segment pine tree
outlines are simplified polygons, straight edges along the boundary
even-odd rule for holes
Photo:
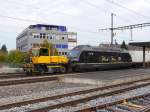
[[[121,45],[122,50],[123,49],[126,49],[127,51],[128,48],[124,40]]]
[[[3,52],[7,53],[7,51],[8,53],[7,48],[5,44],[3,45],[2,46],[0,51]]]

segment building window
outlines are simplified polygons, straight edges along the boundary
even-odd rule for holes
[[[53,39],[51,35],[49,38],[52,39]]]
[[[62,48],[67,49],[68,47],[68,45],[62,45]]]
[[[64,37],[62,37],[62,40],[64,40]]]
[[[50,27],[46,27],[46,30],[50,30]]]
[[[46,28],[45,27],[41,27],[41,30],[45,30]]]
[[[32,34],[33,38],[39,38],[39,34],[38,33],[34,33]]]
[[[56,44],[56,48],[61,48],[61,44]]]
[[[42,38],[42,33],[40,33],[40,38]]]
[[[46,35],[47,34],[43,33],[43,37],[45,40]]]
[[[35,49],[35,47],[39,47],[40,45],[37,43],[33,43],[32,45]]]
[[[67,52],[65,52],[65,55],[67,55]]]

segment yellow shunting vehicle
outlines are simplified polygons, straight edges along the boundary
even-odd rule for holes
[[[37,73],[41,74],[48,73],[54,73],[56,72],[63,73],[67,72],[68,66],[68,58],[65,56],[53,56],[52,57],[51,52],[49,48],[39,47],[41,48],[32,48],[30,55],[30,57],[29,55],[25,61],[25,64],[23,66],[24,71],[28,74]]]

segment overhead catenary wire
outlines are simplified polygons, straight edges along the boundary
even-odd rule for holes
[[[15,20],[20,21],[28,22],[33,23],[39,23],[48,24],[48,22],[43,21],[39,21],[35,20],[27,19],[15,17],[2,15],[0,13],[0,18],[6,18]],[[78,28],[74,26],[67,26],[74,29],[75,29],[79,31],[90,33],[99,33],[97,32],[96,32],[85,29]]]
[[[6,18],[16,20],[22,21],[26,22],[37,23],[50,24],[48,22],[35,20],[30,19],[26,19],[18,17],[7,16],[5,15],[0,14],[0,18]],[[99,32],[89,31],[91,30],[81,29],[76,27],[68,26],[75,29],[76,29],[80,31],[91,33],[97,33]],[[51,12],[55,14],[60,14],[66,16],[73,17],[74,19],[75,16],[69,14],[58,12],[60,11],[54,11],[56,12]],[[34,9],[38,9],[43,11],[43,9],[42,9],[38,7],[31,7]],[[31,5],[26,5],[24,6],[28,7]],[[17,4],[20,4],[18,3],[14,2]],[[10,0],[6,0],[8,1]],[[41,12],[43,13],[45,12]],[[12,4],[12,1],[11,2]],[[87,20],[87,17],[86,18]],[[93,20],[92,19],[92,21],[93,21]]]
[[[100,6],[93,4],[90,2],[86,0],[83,0],[81,1],[91,6],[101,10],[101,11],[106,12],[108,11],[104,10],[106,9],[100,8]],[[65,14],[63,13],[58,13],[64,15],[73,16],[71,15]],[[41,9],[38,7],[32,7],[30,8]],[[119,17],[118,13],[117,16],[123,20],[123,19],[122,17]],[[127,22],[127,20],[124,20],[125,21]],[[114,2],[113,2],[113,3],[117,4]],[[106,0],[109,1],[111,0]],[[27,6],[28,6],[28,5],[24,5]],[[10,0],[6,0],[8,1]],[[56,11],[55,13],[57,13]],[[16,2],[15,1],[15,3],[16,3]],[[30,6],[31,5],[29,5],[29,6]],[[29,19],[29,21],[30,21],[30,20]]]
[[[47,22],[35,20],[27,19],[22,18],[12,17],[8,16],[0,15],[0,17],[1,17],[5,18],[3,17],[7,18],[17,20],[28,22],[31,22],[38,23],[36,22],[40,23],[38,22],[43,23],[47,24]],[[81,31],[93,33],[99,33],[97,32],[90,31],[85,29],[86,30],[82,29],[73,27],[74,28],[79,30],[80,29],[80,31],[83,30]],[[92,6],[98,8],[96,9],[101,9],[103,11],[107,13],[107,11],[106,10],[101,8],[98,6],[94,4],[90,6]],[[91,4],[91,2],[86,1],[88,0],[83,0],[85,3],[85,1],[89,4]],[[71,27],[73,26],[68,26]],[[70,14],[69,16],[71,16]],[[117,16],[118,16],[118,15],[117,14]]]
[[[107,11],[99,6],[94,4],[93,4],[87,0],[81,0],[81,2],[85,3],[90,6],[95,8],[99,10],[98,11],[100,10],[107,13]]]
[[[41,8],[39,7],[28,4],[20,3],[13,0],[14,1],[10,0],[5,0],[5,2],[9,2],[7,3],[11,4],[18,6],[19,6],[23,7],[21,6],[26,7],[32,9],[38,10],[37,9],[41,10]],[[53,4],[53,2],[56,2],[56,0],[50,3]],[[17,5],[17,4],[18,4],[19,5]]]
[[[44,22],[30,19],[27,19],[15,17],[2,15],[0,13],[0,18],[6,18],[20,21],[29,22],[33,22],[31,23],[35,22],[38,23],[36,22],[40,22],[44,23]]]
[[[91,3],[86,0],[82,0],[82,2],[83,2],[90,6],[96,8],[99,12],[99,10],[103,11],[107,13],[108,11],[107,11],[103,9],[99,7],[101,6],[96,5]],[[127,20],[121,19],[122,20],[126,21],[128,24],[129,22],[130,21],[127,22]],[[114,41],[110,42],[113,43],[113,42]],[[121,18],[120,15],[119,17]],[[109,12],[109,13],[110,13],[111,12]],[[115,15],[116,15],[116,14],[115,13]],[[118,15],[117,14],[117,16],[118,16]],[[114,33],[113,34],[114,36]],[[113,39],[113,38],[112,37],[112,39]]]
[[[39,7],[36,6],[33,6],[33,5],[27,5],[28,4],[18,3],[18,2],[14,2],[9,0],[5,0],[9,2],[9,4],[11,3],[12,4],[16,5],[17,7],[18,5],[24,6],[24,7],[31,8],[31,9],[34,9],[38,11],[39,10],[39,11],[42,11],[42,14],[47,14],[46,12],[48,11]],[[51,14],[55,14],[56,15],[56,14],[60,14],[64,16],[72,17],[73,18],[78,16],[71,15],[71,14],[63,13],[63,12],[59,12],[59,11],[53,11],[53,12],[51,12]],[[89,19],[89,21],[94,21],[94,20],[86,16],[86,19]],[[56,1],[51,3],[51,4],[55,3]],[[18,4],[18,5],[15,4]],[[33,12],[33,11],[32,11]],[[37,12],[36,12],[37,13]],[[84,16],[83,16],[84,17]],[[82,18],[81,18],[82,19]],[[84,18],[85,19],[85,18]]]
[[[5,18],[14,19],[15,20],[25,21],[25,22],[34,22],[34,23],[39,23],[40,22],[40,23],[45,23],[46,24],[47,22],[43,22],[43,21],[31,20],[32,19],[16,18],[16,17],[10,17],[10,16],[0,15],[0,17],[3,17],[3,18],[5,17]],[[98,8],[100,9],[99,6],[92,4],[90,2],[86,1],[87,4],[92,5],[92,7],[96,7],[98,9]],[[58,13],[67,16],[75,17],[69,14],[65,14],[65,13],[59,13],[59,12],[55,12],[55,13]],[[98,32],[93,32],[93,31],[86,31],[85,29],[84,32],[90,32],[90,33],[98,33]],[[37,7],[31,7],[35,9],[38,9],[43,10]],[[104,12],[106,12],[106,10],[101,8],[102,11]],[[29,7],[29,5],[24,5],[26,6]],[[75,28],[75,29],[78,29],[79,30],[79,28]],[[6,0],[9,1],[9,0]],[[80,29],[81,32],[81,29]],[[85,1],[84,2],[85,2]],[[74,28],[74,27],[73,27]],[[83,31],[83,30],[82,30]]]
[[[82,2],[83,2],[92,7],[93,7],[99,11],[101,10],[102,11],[106,13],[111,13],[111,12],[106,10],[102,8],[98,5],[93,4],[90,2],[86,0],[82,0]],[[118,14],[114,12],[117,16],[116,17],[120,18],[120,20],[125,22],[127,23],[131,23],[134,22],[130,20],[132,19],[129,20],[122,17]]]
[[[150,17],[136,11],[122,5],[118,3],[113,1],[114,0],[105,0],[108,2],[112,4],[116,5],[116,6],[124,9],[137,15],[147,19],[150,19]]]
[[[88,0],[82,0],[82,2],[83,2],[90,6],[96,8],[99,12],[99,10],[103,11],[107,13],[109,11],[103,10],[105,9],[100,8],[100,6],[93,4],[92,3],[87,1]],[[119,17],[117,13],[117,17],[122,18],[119,20],[122,20],[126,22],[127,23],[129,23],[129,21],[125,19],[120,16]]]

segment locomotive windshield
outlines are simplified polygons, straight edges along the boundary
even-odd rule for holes
[[[75,50],[73,50],[68,53],[68,57],[74,57],[72,58],[78,57],[79,51]]]
[[[40,50],[39,55],[42,56],[49,56],[49,50],[46,48],[40,48]]]

